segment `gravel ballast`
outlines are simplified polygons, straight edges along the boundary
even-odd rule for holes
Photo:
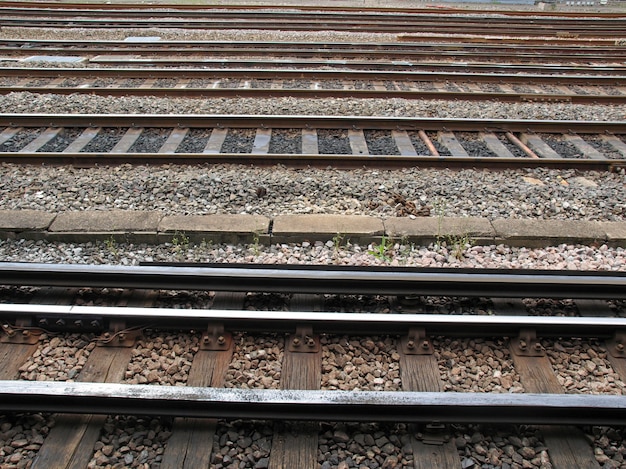
[[[404,214],[397,202],[401,199],[424,209],[419,213],[436,217],[465,217],[580,220],[626,221],[626,174],[603,172],[580,172],[572,170],[551,170],[543,168],[492,172],[472,169],[455,171],[413,168],[398,170],[347,170],[291,169],[280,166],[268,168],[248,168],[235,165],[195,166],[137,166],[99,167],[85,169],[66,167],[26,166],[3,163],[0,167],[0,209],[57,212],[93,210],[124,210],[157,211],[164,214],[194,215],[217,214],[253,214],[271,216],[294,214],[323,214],[368,215],[386,218]]]
[[[0,167],[0,209],[51,212],[133,210],[172,215],[248,214],[271,216],[295,214],[367,215],[385,219],[399,216],[399,200],[410,202],[431,218],[468,216],[501,219],[626,221],[626,173],[537,169],[492,172],[472,169],[455,171],[415,168],[389,171],[364,169],[345,171],[333,169],[248,168],[234,165],[77,167],[22,166],[3,163]],[[321,264],[447,267],[566,269],[626,271],[626,248],[603,245],[562,244],[540,249],[491,244],[447,243],[418,246],[397,239],[379,256],[374,245],[356,244],[350,240],[275,244],[197,244],[172,240],[158,245],[130,243],[112,237],[106,242],[75,243],[16,239],[0,240],[0,257],[3,261],[127,265],[158,261],[285,264]],[[573,105],[558,103],[510,103],[451,101],[324,99],[172,99],[15,93],[0,97],[0,107],[13,113],[251,114],[430,117],[623,121],[626,117],[625,106]],[[318,461],[322,469],[413,467],[412,436],[424,437],[405,425],[325,423],[319,425]],[[396,338],[380,337],[322,337],[323,389],[402,390]],[[504,340],[436,339],[435,350],[445,391],[522,392],[523,388]],[[468,425],[451,427],[450,437],[463,468],[551,468],[550,454],[540,430],[533,427],[496,428]],[[88,467],[159,467],[173,428],[169,420],[111,416],[106,419]],[[134,349],[124,379],[126,383],[184,386],[200,340],[198,334],[149,331]],[[544,342],[549,358],[567,393],[624,394],[624,384],[610,366],[600,343],[577,340]],[[226,388],[279,388],[285,342],[283,336],[262,336],[234,333],[234,353],[224,378]],[[276,423],[219,421],[213,442],[212,468],[268,467]],[[20,369],[20,379],[70,381],[77,378],[96,342],[92,336],[66,335],[44,336],[32,358]],[[292,40],[364,42],[396,42],[397,36],[348,33],[292,33],[168,31],[156,30],[124,31],[83,30],[73,34],[80,39],[122,39],[135,35],[160,36],[165,40]],[[21,415],[0,416],[0,467],[28,467],[55,421],[51,416]],[[598,462],[605,468],[624,466],[624,431],[595,427],[586,429]],[[404,311],[493,314],[489,301],[422,298],[420,305],[408,305]],[[344,311],[389,313],[403,310],[388,298],[326,298],[326,308]],[[214,299],[213,292],[162,292],[154,305],[181,308],[210,308]],[[526,304],[529,313],[576,316],[576,304],[549,300]],[[244,308],[282,310],[290,299],[276,296],[247,296]],[[297,152],[299,134],[281,130],[269,151]],[[70,38],[53,30],[19,30],[4,28],[0,37]],[[195,138],[184,141],[187,151],[201,151],[210,133],[203,129],[190,131]],[[93,151],[104,151],[122,137],[116,129],[108,129],[102,140],[93,140]],[[388,154],[389,135],[367,134],[375,154]],[[79,304],[100,305],[109,302],[84,294]],[[624,302],[614,302],[613,313],[626,317]],[[243,140],[231,139],[230,151],[237,151]],[[22,300],[31,301],[36,293],[23,291]],[[137,151],[154,151],[158,143]],[[26,63],[15,66],[43,66]]]

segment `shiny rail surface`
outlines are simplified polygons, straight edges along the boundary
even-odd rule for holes
[[[619,396],[532,394],[500,394],[433,392],[337,391],[225,389],[187,386],[164,386],[82,383],[0,381],[0,411],[13,411],[107,414],[136,414],[162,416],[207,418],[327,421],[410,422],[542,424],[621,425],[626,417],[626,398]]]
[[[626,299],[626,272],[542,271],[498,269],[439,269],[351,267],[347,268],[322,266],[293,268],[257,265],[226,266],[216,265],[198,267],[136,266],[132,267],[112,266],[51,265],[32,263],[1,263],[0,268],[0,284],[11,285],[167,289],[286,292],[353,294],[482,296],[505,297],[591,298]]]
[[[0,316],[4,322],[3,333],[20,335],[24,329],[30,330],[42,328],[48,331],[79,331],[84,330],[101,332],[117,321],[123,320],[128,327],[158,327],[163,329],[192,328],[201,328],[207,324],[221,324],[227,330],[241,330],[260,332],[293,332],[297,326],[305,323],[317,333],[340,334],[404,334],[411,328],[421,328],[431,335],[441,335],[451,337],[515,337],[523,330],[532,330],[542,337],[556,337],[565,336],[576,337],[613,338],[616,332],[626,329],[626,319],[609,317],[571,317],[483,315],[428,314],[392,313],[383,314],[300,311],[296,312],[201,309],[179,309],[134,307],[19,304],[1,303]]]

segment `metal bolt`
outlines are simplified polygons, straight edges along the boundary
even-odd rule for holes
[[[541,351],[542,349],[542,347],[540,343],[538,342],[537,341],[534,345],[534,349],[537,351]]]
[[[57,326],[62,327],[66,325],[64,324],[66,324],[64,319],[58,319],[55,323]]]
[[[77,327],[83,327],[83,321],[80,319],[74,321],[74,325]]]
[[[313,338],[309,337],[308,339],[307,337],[307,345],[310,349],[311,348],[315,347],[315,340]]]
[[[414,340],[409,340],[407,343],[407,348],[412,349],[416,348],[415,347],[415,344]]]
[[[105,339],[109,339],[111,336],[112,335],[108,332],[105,332],[103,336]]]
[[[45,318],[40,318],[38,322],[40,326],[47,326],[49,324],[47,319]]]
[[[126,334],[124,333],[120,333],[118,336],[118,342],[123,342],[125,340],[126,336]]]
[[[211,342],[211,338],[208,336],[204,336],[203,339],[202,338],[204,344],[210,344]]]
[[[30,332],[31,331],[26,330],[22,331],[23,338],[24,336],[25,338],[30,336]]]
[[[95,328],[99,328],[100,326],[100,322],[98,320],[94,320],[90,322],[91,327]]]
[[[429,341],[427,340],[423,340],[421,345],[423,349],[428,349],[430,346]]]
[[[616,344],[616,349],[621,352],[625,351],[624,350],[624,344],[620,343]]]
[[[225,337],[220,335],[217,339],[217,343],[220,345],[221,345],[225,344],[226,340]]]
[[[299,347],[301,345],[301,341],[299,337],[294,337],[292,341],[292,345],[295,347]]]
[[[519,343],[519,347],[521,350],[525,350],[527,349],[527,345],[526,341],[522,340],[521,339]]]

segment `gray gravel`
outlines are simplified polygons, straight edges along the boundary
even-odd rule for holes
[[[181,247],[168,242],[162,245],[128,244],[112,242],[78,244],[23,240],[0,240],[0,256],[3,260],[13,262],[48,262],[86,264],[108,264],[137,265],[142,262],[171,261],[230,263],[371,265],[395,265],[425,267],[460,267],[593,270],[626,271],[626,249],[602,246],[560,245],[540,249],[520,248],[501,245],[481,246],[468,246],[458,255],[457,248],[435,245],[419,246],[397,243],[388,250],[386,259],[375,255],[374,247],[348,243],[336,248],[332,240],[326,243],[278,244],[269,246],[257,245],[215,245],[204,243],[185,246],[181,252]],[[385,306],[377,305],[377,309],[384,310]],[[484,309],[480,304],[471,306]]]
[[[116,209],[158,211],[168,214],[258,214],[268,216],[291,214],[339,214],[370,215],[384,218],[397,216],[394,194],[398,194],[418,207],[425,206],[432,216],[475,216],[489,218],[522,218],[619,221],[626,219],[626,173],[617,173],[538,169],[493,172],[469,169],[452,172],[444,170],[411,168],[402,170],[344,170],[290,169],[280,166],[269,168],[250,168],[233,165],[198,166],[140,166],[100,167],[85,169],[66,167],[24,166],[3,163],[0,167],[0,209],[30,209],[54,212]],[[259,186],[265,189],[264,196],[257,196]]]
[[[42,444],[50,429],[55,423],[53,415],[45,414],[35,414],[13,413],[15,414],[0,415],[0,466],[4,469],[21,469],[29,467]]]
[[[213,98],[203,99],[128,97],[113,99],[101,96],[79,95],[62,96],[51,94],[43,95],[21,92],[0,96],[0,108],[16,113],[141,114],[239,114],[262,115],[312,115],[420,117],[461,118],[586,120],[601,121],[618,121],[626,119],[626,108],[622,105],[577,105],[557,103],[510,103],[436,100],[376,99],[327,98],[321,99],[300,99],[292,97],[272,98]]]
[[[401,391],[401,384],[399,362],[400,357],[396,350],[395,339],[388,337],[363,337],[358,339],[347,337],[329,337],[323,336],[321,340],[322,348],[322,378],[321,389],[332,390]]]
[[[605,347],[595,340],[570,339],[555,341],[543,341],[546,351],[561,384],[567,393],[606,394],[626,395],[626,385],[612,367],[607,356],[608,352]]]
[[[523,393],[524,389],[520,382],[520,377],[516,371],[509,351],[502,339],[489,340],[481,339],[454,339],[447,339],[433,341],[444,386],[444,391],[465,392],[488,392],[511,393]]]
[[[469,170],[455,172],[409,169],[403,171],[254,169],[223,165],[95,168],[91,169],[0,166],[0,209],[33,209],[53,212],[121,209],[158,211],[171,214],[252,213],[270,216],[294,213],[334,213],[395,217],[394,193],[431,210],[431,216],[465,216],[607,220],[626,219],[626,174],[545,170],[488,172]],[[626,270],[626,249],[564,245],[543,249],[512,248],[505,246],[467,246],[460,255],[447,246],[412,246],[398,242],[389,249],[387,259],[371,255],[371,247],[344,242],[342,246],[326,243],[263,246],[233,245],[174,245],[82,244],[0,240],[0,258],[10,261],[137,265],[141,261],[178,260],[209,262],[310,263],[320,264]],[[204,99],[200,100],[38,95],[19,93],[0,97],[0,108],[18,113],[304,114],[589,120],[625,120],[625,106],[574,106],[562,104],[525,104],[392,100]],[[318,458],[322,468],[374,467],[412,467],[408,429],[402,426],[322,424]],[[401,389],[394,341],[387,338],[324,337],[324,388]],[[519,392],[519,381],[505,348],[492,341],[441,341],[437,350],[442,378],[450,390]],[[551,464],[539,432],[532,428],[500,429],[456,426],[452,435],[463,467],[551,468]],[[171,431],[168,421],[108,417],[89,467],[157,467]],[[199,340],[195,334],[150,335],[135,348],[125,381],[172,385],[183,385]],[[623,393],[624,385],[607,364],[604,351],[593,342],[545,343],[554,366],[568,392]],[[228,387],[279,388],[284,338],[237,335],[235,351],[225,379]],[[218,422],[212,467],[268,467],[273,428],[265,423]],[[91,336],[43,336],[36,353],[20,370],[21,380],[74,380],[95,344]],[[174,40],[293,40],[393,42],[396,36],[331,33],[288,33],[171,31],[158,30],[121,32],[88,30],[72,33],[78,39],[120,39],[132,35],[155,35]],[[0,466],[27,468],[54,421],[45,415],[0,416]],[[624,432],[596,427],[589,430],[598,461],[606,468],[624,466]],[[158,306],[209,307],[213,296],[170,291],[157,299]],[[338,309],[389,312],[393,306],[387,300],[355,298],[341,301],[331,298],[326,303]],[[489,313],[489,305],[445,299],[436,303],[425,298],[420,307],[441,312],[468,309]],[[70,34],[49,30],[2,29],[0,37],[69,38]],[[247,308],[282,309],[287,299],[275,297],[247,298]],[[552,302],[527,305],[531,311],[571,314],[568,304]],[[106,304],[116,292],[107,292],[97,298],[81,295],[80,304]],[[292,145],[295,136],[283,132],[270,151]],[[384,135],[367,135],[373,147],[389,145]],[[111,140],[91,143],[103,152]],[[569,362],[561,355],[560,346],[573,354]],[[32,299],[33,291],[23,291],[24,300]],[[266,189],[265,196],[257,197],[258,186]],[[199,140],[208,138],[207,133],[197,133]],[[199,151],[189,140],[189,151]],[[243,142],[232,139],[233,149]],[[359,361],[373,362],[369,369]],[[346,146],[344,140],[332,144]]]
[[[234,348],[233,356],[225,377],[225,387],[230,388],[259,389],[280,389],[280,379],[284,349],[284,338],[277,336],[270,336],[256,337],[240,333],[233,335]]]
[[[547,448],[544,443],[542,433],[537,427],[527,426],[515,426],[463,425],[453,427],[454,431],[453,438],[461,459],[461,468],[466,469],[493,469],[497,468],[508,469],[535,468],[548,469],[552,468]]]

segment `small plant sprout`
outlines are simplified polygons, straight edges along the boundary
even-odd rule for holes
[[[113,256],[117,257],[119,253],[118,246],[117,248],[117,243],[113,235],[110,236],[110,237],[104,240],[104,244],[106,248]]]
[[[452,236],[448,236],[447,241],[450,248],[451,255],[457,259],[457,260],[461,260],[464,256],[467,249],[474,245],[474,240],[469,236],[470,235],[466,233],[462,235]]]
[[[388,262],[393,261],[389,254],[393,246],[392,241],[388,238],[383,235],[379,244],[372,244],[372,249],[368,251],[368,254],[372,255],[376,258]]]
[[[254,231],[252,235],[253,237],[253,243],[251,244],[250,249],[252,252],[254,256],[258,256],[260,253],[260,231],[256,230],[257,231]]]
[[[337,253],[342,247],[345,237],[345,236],[338,232],[332,239],[335,253]]]
[[[172,248],[173,252],[179,256],[182,256],[185,252],[189,250],[190,239],[184,233],[180,233],[176,231],[172,239]]]

